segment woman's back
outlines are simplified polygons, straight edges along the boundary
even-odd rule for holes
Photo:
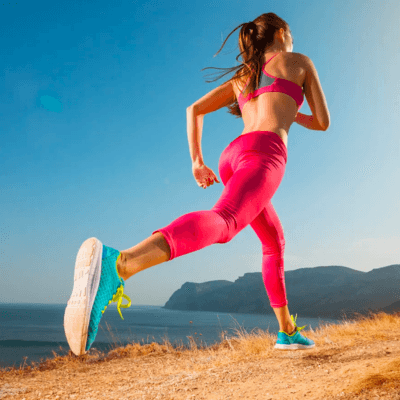
[[[296,90],[296,85],[304,90],[298,92],[304,94],[314,117],[318,122],[321,127],[329,125],[329,114],[324,96],[315,67],[310,59],[301,53],[283,52],[278,54],[269,52],[263,56],[262,64],[271,59],[264,67],[265,73],[289,82],[294,84],[292,89]],[[264,92],[244,103],[242,111],[242,116],[244,124],[244,129],[242,134],[258,130],[277,132],[287,147],[289,129],[294,121],[299,108],[298,104],[293,96],[276,91],[277,92]],[[237,99],[241,99],[241,94],[246,86],[248,76],[238,80],[233,81],[233,88]]]

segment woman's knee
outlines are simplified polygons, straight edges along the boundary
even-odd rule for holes
[[[221,233],[221,239],[217,242],[220,243],[226,243],[230,242],[233,238],[238,233],[237,229],[238,227],[236,219],[230,212],[224,209],[220,210],[212,210],[216,213],[225,221],[226,227]]]
[[[277,240],[276,241],[272,241],[267,243],[263,243],[262,246],[262,254],[268,256],[279,256],[283,254],[285,249],[285,242],[283,241],[284,242]]]

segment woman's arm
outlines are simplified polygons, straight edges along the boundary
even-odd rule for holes
[[[312,116],[308,116],[299,113],[295,121],[309,129],[320,130],[327,130],[330,124],[330,116],[326,100],[318,75],[317,71],[313,63],[309,57],[302,55],[303,63],[306,70],[306,75],[304,85],[304,93],[311,110]]]
[[[319,124],[317,119],[315,119],[312,115],[308,115],[297,112],[295,119],[295,122],[304,127],[311,130],[321,130],[325,131],[327,129],[325,129]]]
[[[204,163],[201,147],[202,134],[204,114],[198,114],[194,107],[187,107],[187,131],[189,147],[190,155],[192,160],[192,164],[203,165]]]

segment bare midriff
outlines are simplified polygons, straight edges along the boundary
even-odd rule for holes
[[[242,110],[242,117],[244,124],[244,129],[242,135],[255,131],[270,131],[276,133],[282,140],[287,148],[288,145],[288,135],[290,127],[294,121],[298,110],[298,106],[295,100],[290,96],[284,93],[276,92],[266,92],[246,102]],[[280,54],[270,61],[265,67],[266,72],[274,76],[292,81],[302,87],[305,79],[305,68],[303,68],[299,53],[286,53]],[[237,99],[240,93],[244,88],[244,83],[234,81],[233,88]],[[263,63],[269,58],[276,53],[266,53]]]

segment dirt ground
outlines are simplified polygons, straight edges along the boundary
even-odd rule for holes
[[[26,400],[37,399],[73,399],[78,400],[101,399],[147,399],[205,399],[209,400],[248,399],[254,400],[285,399],[291,400],[304,399],[330,400],[337,399],[400,399],[400,337],[398,329],[400,318],[394,323],[387,323],[385,332],[381,329],[379,335],[371,331],[369,336],[360,334],[363,326],[349,326],[342,329],[330,327],[318,332],[302,331],[308,337],[315,341],[315,349],[286,351],[273,349],[277,337],[271,334],[261,338],[247,339],[227,338],[213,350],[195,349],[178,351],[157,343],[142,345],[136,344],[114,350],[105,357],[69,356],[54,361],[41,371],[23,371],[0,375],[0,399]]]

